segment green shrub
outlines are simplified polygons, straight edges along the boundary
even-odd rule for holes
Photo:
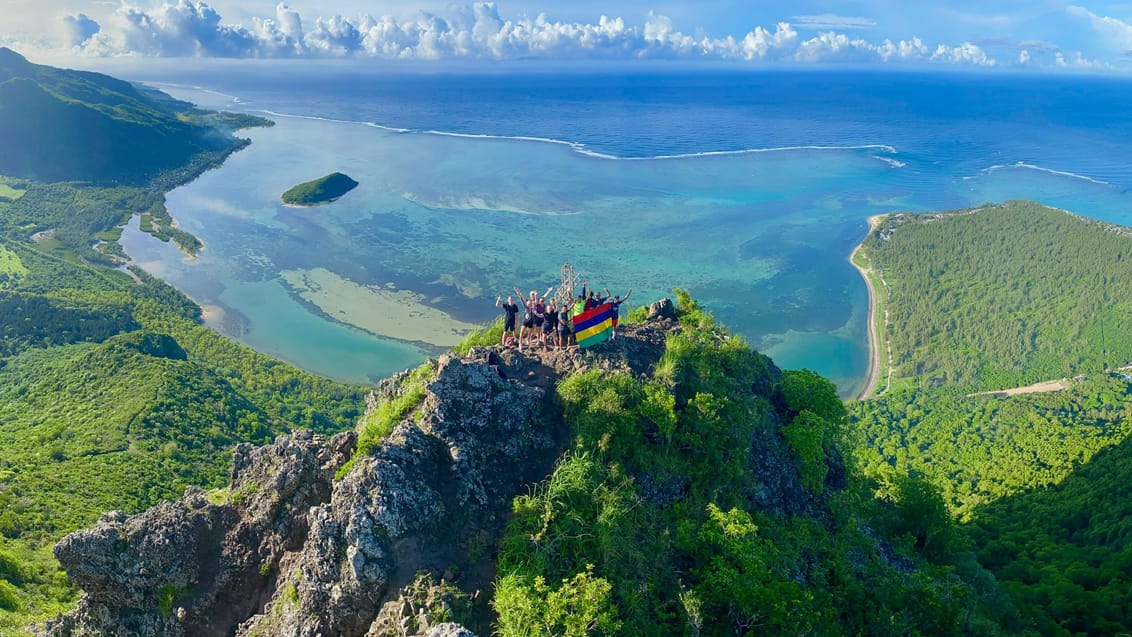
[[[829,466],[823,447],[828,425],[824,420],[809,410],[805,410],[798,414],[792,422],[782,428],[783,437],[794,454],[801,481],[813,494],[821,494]]]
[[[452,347],[451,351],[456,354],[461,356],[466,355],[472,347],[481,346],[487,347],[499,345],[502,339],[503,321],[501,317],[493,323],[470,333],[459,343]]]
[[[562,581],[559,587],[552,589],[541,576],[530,579],[508,574],[497,583],[493,605],[499,617],[498,632],[503,637],[531,636],[568,637],[587,637],[591,635],[616,634],[622,624],[617,618],[617,610],[611,600],[611,586],[607,580],[593,575],[593,565],[587,565],[586,570]]]
[[[14,611],[20,608],[19,589],[6,581],[0,580],[0,610],[10,611]]]

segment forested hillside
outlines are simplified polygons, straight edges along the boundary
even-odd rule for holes
[[[879,387],[879,396],[849,405],[859,456],[867,475],[919,475],[940,489],[952,514],[970,524],[981,561],[1005,581],[1029,620],[1043,634],[1105,634],[1129,625],[1125,609],[1132,600],[1124,571],[1106,566],[1120,561],[1121,507],[1111,505],[1121,494],[1119,485],[1094,462],[1125,475],[1118,458],[1132,429],[1132,386],[1125,375],[1108,371],[1132,358],[1132,332],[1127,329],[1132,312],[1132,231],[1026,202],[1011,203],[943,214],[889,216],[861,245],[888,313],[880,334],[891,346],[894,382]],[[1008,394],[1000,391],[1041,381],[1058,381],[1039,393]]]
[[[50,556],[50,545],[63,534],[89,524],[105,510],[138,511],[179,493],[188,484],[222,486],[226,481],[231,446],[240,441],[267,442],[277,433],[300,427],[326,432],[350,428],[361,413],[363,390],[320,379],[245,348],[198,324],[199,308],[174,289],[136,269],[137,280],[121,272],[68,262],[42,253],[29,244],[8,243],[9,279],[0,286],[0,307],[4,307],[0,346],[0,517],[0,564],[19,564],[18,570],[1,571],[0,632],[22,629],[29,620],[66,607],[75,595]]]
[[[997,390],[1102,370],[1106,364],[1132,362],[1132,264],[1132,230],[1090,220],[1030,202],[1016,201],[955,213],[928,215],[891,215],[861,244],[871,265],[883,272],[889,315],[882,337],[891,343],[894,386],[910,385],[923,388],[946,387],[959,391]]]
[[[145,214],[151,232],[191,252],[200,246],[195,237],[176,230],[164,207],[164,190],[192,178],[244,144],[227,133],[228,126],[263,122],[197,112],[188,105],[98,74],[65,71],[31,64],[6,49],[0,49],[0,137],[9,142],[0,159],[0,634],[20,634],[31,621],[64,609],[76,596],[51,554],[51,544],[64,534],[91,523],[106,510],[139,511],[194,484],[219,486],[226,481],[231,447],[240,441],[267,442],[278,433],[300,427],[326,432],[351,428],[361,411],[364,389],[327,381],[240,346],[199,325],[200,308],[181,293],[139,269],[114,269],[126,260],[116,240],[131,214]],[[67,178],[81,181],[48,183],[35,178]],[[93,185],[92,181],[129,185]]]
[[[1027,491],[997,501],[981,510],[969,530],[981,563],[990,568],[1043,635],[1077,634],[1088,635],[1127,633],[1132,625],[1132,605],[1129,598],[1132,590],[1132,499],[1128,495],[1128,486],[1132,481],[1132,440],[1103,451],[1057,485]]]
[[[843,449],[845,410],[831,382],[807,370],[779,372],[770,360],[729,335],[687,296],[680,297],[682,333],[669,336],[664,355],[651,374],[641,378],[592,370],[569,377],[557,386],[575,442],[543,485],[515,500],[514,515],[500,551],[494,606],[500,635],[567,635],[1004,634],[1021,628],[1011,606],[968,554],[964,554],[938,495],[916,481],[894,481],[887,496],[895,503],[874,500]]]
[[[199,161],[216,162],[241,143],[212,125],[216,122],[188,104],[140,90],[130,84],[101,74],[66,70],[33,64],[9,49],[0,48],[0,137],[9,151],[0,154],[0,174],[46,181],[91,181],[142,185],[161,174]]]

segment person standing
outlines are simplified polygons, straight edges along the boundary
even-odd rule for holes
[[[533,342],[537,341],[538,337],[535,321],[535,304],[538,302],[537,291],[531,290],[524,303],[526,310],[524,314],[522,326],[519,332],[519,348],[521,351],[524,338],[528,338]],[[523,294],[517,287],[513,287],[514,291],[519,298],[524,298]],[[552,285],[543,296],[549,295],[554,288]]]
[[[569,345],[569,338],[571,333],[570,326],[571,321],[569,304],[564,302],[559,309],[557,323],[557,333],[559,346],[564,348]]]
[[[576,316],[581,314],[588,308],[588,304],[586,302],[586,286],[587,282],[583,281],[582,289],[581,290],[575,301],[573,309],[573,315]]]
[[[616,335],[616,330],[618,325],[619,307],[622,303],[628,300],[632,292],[631,287],[623,298],[618,295],[613,296],[612,300],[609,300],[609,291],[606,287],[605,292],[607,301],[611,306],[611,322],[612,324],[611,339],[615,339]]]
[[[534,322],[539,344],[545,344],[545,338],[547,333],[545,328],[547,309],[545,302],[545,297],[539,297],[534,307]]]
[[[501,303],[502,295],[497,295],[496,306],[502,308],[505,312],[503,330],[501,338],[501,346],[507,346],[508,336],[517,342],[516,330],[517,316],[520,307],[514,301],[514,297],[509,294],[506,304]]]
[[[543,317],[544,321],[542,325],[542,340],[543,348],[547,349],[548,345],[553,349],[556,337],[556,329],[558,314],[555,300],[552,298],[545,308]]]

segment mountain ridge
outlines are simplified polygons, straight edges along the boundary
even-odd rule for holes
[[[593,349],[522,352],[497,347],[499,328],[479,336],[464,354],[453,353],[381,383],[370,402],[371,414],[385,403],[414,395],[413,403],[371,451],[358,448],[360,431],[324,438],[297,431],[263,447],[238,446],[228,489],[210,494],[191,487],[179,502],[167,502],[135,516],[107,513],[93,528],[73,533],[56,545],[56,556],[85,592],[76,610],[49,622],[42,634],[55,637],[124,630],[135,634],[279,636],[439,634],[471,627],[479,634],[517,635],[535,625],[550,635],[597,629],[601,634],[666,634],[687,625],[707,635],[725,635],[759,616],[775,627],[810,625],[816,630],[866,630],[877,620],[927,630],[957,623],[960,610],[942,597],[942,583],[915,549],[887,537],[897,517],[911,530],[924,523],[891,511],[864,523],[865,509],[845,509],[857,489],[831,431],[845,414],[832,384],[811,373],[785,372],[726,333],[691,299],[682,295],[679,309],[663,299],[620,324],[617,338]],[[624,554],[642,535],[673,537],[669,549],[640,545],[655,565],[635,577],[657,578],[647,599],[630,600],[636,585],[618,573],[644,556]],[[644,518],[590,512],[589,497],[614,505],[625,497]],[[591,533],[625,547],[588,555]],[[909,595],[928,600],[897,620],[890,617]],[[565,614],[544,605],[557,596],[577,596]],[[729,582],[719,579],[735,568],[760,575]],[[981,600],[965,612],[987,622]],[[691,616],[677,610],[698,600]],[[846,580],[831,586],[829,571]],[[684,583],[668,583],[676,569]]]
[[[17,151],[0,155],[0,173],[43,181],[87,181],[143,185],[159,174],[190,162],[196,155],[234,150],[240,144],[201,121],[203,113],[187,102],[154,96],[116,78],[92,72],[66,70],[32,63],[10,49],[0,49],[0,135]]]

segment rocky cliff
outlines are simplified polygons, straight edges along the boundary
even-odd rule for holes
[[[218,494],[189,488],[180,502],[167,502],[137,515],[106,513],[94,528],[68,535],[54,550],[72,580],[85,591],[76,610],[48,623],[42,635],[341,635],[470,634],[445,620],[452,617],[471,618],[486,607],[474,599],[494,579],[494,550],[514,498],[548,475],[569,437],[551,390],[562,374],[594,367],[643,374],[659,360],[668,334],[680,329],[671,302],[654,303],[647,322],[621,327],[617,339],[587,351],[525,352],[475,347],[463,358],[448,354],[432,364],[421,404],[367,457],[357,458],[340,480],[334,477],[356,451],[357,435],[351,431],[327,439],[304,431],[279,437],[273,444],[258,448],[242,445],[235,449],[230,488]],[[404,375],[383,382],[374,392],[374,404],[406,392]]]

